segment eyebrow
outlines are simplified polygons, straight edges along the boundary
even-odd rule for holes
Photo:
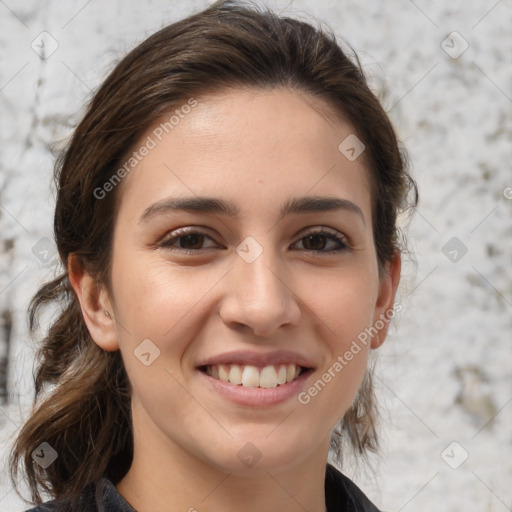
[[[224,215],[235,218],[239,216],[240,211],[236,205],[228,201],[212,197],[208,197],[190,196],[192,197],[174,198],[167,198],[157,202],[145,209],[138,222],[146,222],[157,215],[181,210],[186,211]],[[357,214],[365,225],[365,218],[361,208],[349,200],[336,197],[310,196],[304,196],[291,199],[285,202],[280,210],[281,217],[291,214],[303,214],[319,212],[343,210]]]

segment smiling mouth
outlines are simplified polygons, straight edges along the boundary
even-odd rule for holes
[[[199,370],[207,374],[216,380],[220,380],[231,384],[235,386],[269,388],[273,388],[284,385],[295,380],[305,372],[312,370],[312,369],[293,364],[285,364],[271,365],[261,368],[251,365],[227,364],[217,364],[200,366]]]

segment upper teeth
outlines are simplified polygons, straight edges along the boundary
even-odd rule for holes
[[[293,380],[298,377],[301,367],[294,364],[283,364],[274,366],[272,365],[260,369],[255,366],[248,365],[226,364],[208,365],[206,368],[207,373],[214,378],[236,385],[241,385],[247,387],[256,387],[269,388],[284,384]]]

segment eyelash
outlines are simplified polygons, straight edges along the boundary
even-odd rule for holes
[[[212,238],[208,235],[192,228],[182,228],[172,233],[172,234],[157,245],[168,250],[181,252],[182,253],[192,255],[198,255],[203,249],[188,249],[172,247],[171,243],[190,235],[202,235],[211,239]],[[341,246],[336,249],[324,250],[305,249],[303,250],[309,253],[320,254],[324,253],[331,254],[342,252],[350,249],[350,248],[345,239],[336,234],[322,228],[318,230],[305,233],[296,243],[310,236],[324,236],[336,242]]]

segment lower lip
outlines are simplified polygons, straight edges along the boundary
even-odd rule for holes
[[[265,406],[278,404],[298,395],[307,380],[313,372],[313,368],[301,373],[298,378],[288,383],[273,388],[245,387],[241,385],[234,385],[228,382],[213,378],[203,371],[197,370],[200,374],[212,388],[230,400],[238,404],[250,406]]]

